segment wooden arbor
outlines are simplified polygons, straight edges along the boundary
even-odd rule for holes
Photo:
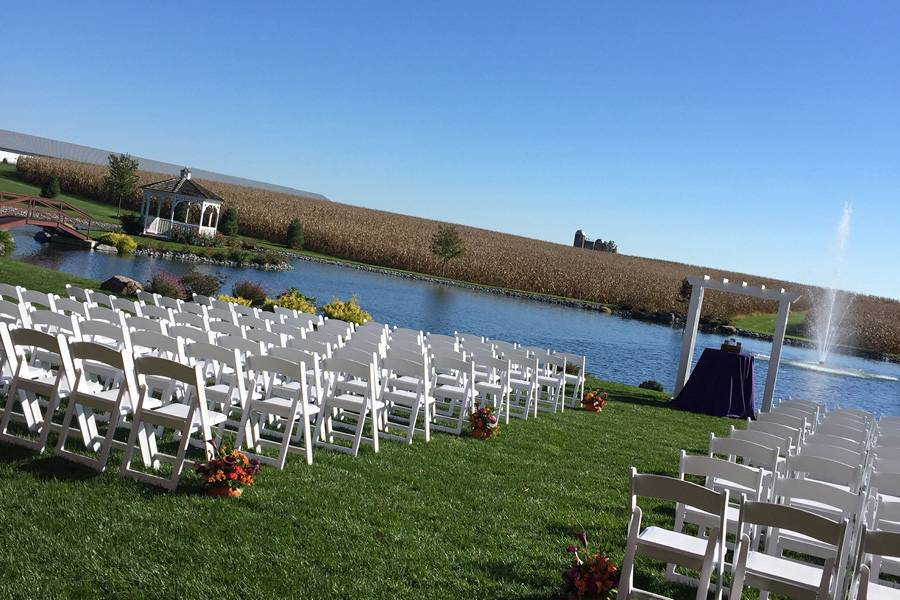
[[[679,393],[687,381],[690,374],[705,289],[710,289],[763,299],[777,301],[779,305],[763,399],[762,410],[769,411],[771,407],[791,304],[800,298],[802,294],[786,291],[783,287],[778,290],[768,289],[763,285],[758,287],[750,287],[747,282],[733,283],[727,279],[713,280],[707,275],[701,277],[688,277],[692,290],[682,343],[681,355],[676,379],[675,394]]]

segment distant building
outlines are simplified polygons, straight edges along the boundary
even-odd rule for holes
[[[617,246],[611,239],[605,242],[601,239],[591,240],[587,238],[583,230],[580,229],[575,232],[573,247],[579,248],[616,253],[617,251]]]

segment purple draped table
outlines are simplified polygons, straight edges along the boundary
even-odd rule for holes
[[[726,416],[744,418],[755,418],[753,371],[754,359],[752,355],[732,353],[712,348],[705,348],[682,391],[672,400],[671,405],[677,408],[717,416]]]

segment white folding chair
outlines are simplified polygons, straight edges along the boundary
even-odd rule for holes
[[[37,330],[20,328],[8,332],[8,338],[16,366],[11,380],[0,427],[0,440],[25,447],[42,453],[46,447],[54,416],[62,398],[67,395],[75,379],[73,366],[69,355],[67,339],[61,334],[51,335]],[[26,426],[28,435],[13,433],[10,427],[13,421]],[[26,355],[34,356],[41,353],[41,360],[25,361]],[[16,404],[20,406],[21,413],[13,411]]]
[[[747,501],[742,503],[740,515],[742,532],[746,526],[793,532],[819,542],[832,545],[837,550],[825,560],[824,566],[788,558],[775,554],[775,543],[765,553],[757,549],[746,531],[742,534],[735,552],[730,598],[740,598],[745,585],[760,590],[760,599],[765,600],[770,592],[796,599],[822,600],[839,597],[836,580],[839,557],[843,555],[847,539],[848,524],[846,520],[837,522],[807,511],[783,505]]]
[[[67,283],[65,287],[67,292],[68,297],[77,301],[85,303],[89,301],[87,294],[87,290],[83,288],[69,284]]]
[[[423,362],[417,362],[389,356],[382,361],[380,365],[384,372],[384,383],[381,390],[381,400],[385,407],[382,437],[411,444],[415,433],[420,433],[427,443],[431,439],[431,418],[434,402],[431,392],[431,386],[428,366]],[[417,422],[421,415],[423,425],[417,428]],[[415,389],[409,390],[411,381],[415,381]],[[392,430],[400,430],[402,435],[395,434]]]
[[[851,588],[851,598],[858,600],[868,600],[871,596],[872,600],[900,600],[900,589],[895,583],[880,579],[878,570],[873,565],[867,564],[865,560],[882,559],[887,558],[900,559],[900,533],[891,531],[870,531],[864,528],[861,534],[861,540],[854,570],[854,578]]]
[[[208,409],[200,365],[190,366],[155,356],[146,356],[135,359],[135,370],[140,388],[140,393],[124,455],[121,471],[122,475],[171,490],[177,489],[184,464],[194,464],[185,458],[192,434],[199,433],[204,444],[205,458],[209,460],[214,457],[212,429],[225,421],[226,416]],[[151,403],[150,389],[146,382],[147,377],[170,379],[171,383],[167,388],[183,390],[182,402],[170,402],[154,407],[155,402]],[[179,435],[176,453],[170,456],[160,451],[157,444],[158,430],[174,430]],[[134,452],[136,447],[140,453],[145,470],[140,470],[132,466]],[[171,471],[168,477],[151,472],[159,470],[162,463],[170,464]]]
[[[334,357],[323,361],[323,372],[326,378],[326,387],[316,429],[320,439],[316,442],[321,446],[357,456],[361,442],[370,443],[376,453],[379,449],[379,433],[384,405],[378,397],[379,382],[373,353],[370,363],[365,364]],[[335,439],[351,441],[349,447],[335,443]],[[370,426],[371,436],[364,437],[364,429],[367,422]],[[365,389],[361,392],[359,383],[363,383]]]
[[[627,599],[633,596],[663,598],[634,587],[633,575],[635,559],[638,554],[657,560],[699,571],[696,600],[706,600],[711,583],[714,570],[721,582],[725,564],[726,519],[729,495],[727,489],[719,492],[694,483],[662,475],[640,474],[632,467],[631,476],[630,513],[626,546],[621,571],[617,598]],[[638,497],[685,504],[709,514],[719,522],[706,539],[656,526],[642,527],[643,512],[638,503]],[[717,586],[717,599],[722,597],[722,584]]]
[[[238,432],[249,394],[247,376],[245,372],[243,357],[237,349],[230,349],[206,342],[193,342],[184,346],[185,355],[192,364],[200,366],[203,377],[206,398],[211,409],[226,416],[226,420],[222,426],[230,431]]]
[[[288,452],[297,448],[301,436],[307,464],[312,464],[313,457],[312,453],[313,443],[311,427],[320,411],[318,406],[309,402],[306,378],[306,367],[304,363],[297,363],[271,356],[251,356],[247,367],[253,372],[254,381],[251,387],[252,392],[243,415],[237,442],[238,447],[246,447],[249,454],[260,461],[272,464],[280,469],[284,468]],[[278,456],[273,458],[260,454],[264,448],[277,448]],[[275,417],[274,424],[280,426],[280,430],[265,426],[269,417]],[[283,384],[297,382],[297,386],[290,387]],[[276,440],[268,439],[266,435],[277,438]]]
[[[554,413],[558,411],[563,412],[565,408],[566,367],[567,363],[565,357],[561,355],[555,355],[545,351],[541,353],[535,352],[539,365],[535,403],[536,409]]]
[[[74,342],[69,345],[71,358],[75,367],[75,381],[68,397],[67,406],[56,448],[58,454],[67,459],[101,471],[105,470],[111,448],[116,444],[114,437],[121,420],[132,414],[138,398],[132,358],[127,350],[113,348],[92,342]],[[91,456],[75,452],[65,446],[72,429],[71,424],[74,415],[83,448],[96,454]],[[97,365],[103,366],[106,378],[92,377],[90,371],[84,367],[87,362],[96,370]],[[105,417],[107,423],[105,433],[101,434],[98,425],[98,416]]]
[[[436,372],[441,373],[431,392],[435,403],[430,427],[435,430],[460,435],[465,424],[472,413],[475,402],[476,393],[475,388],[475,366],[474,361],[467,361],[454,355],[436,354],[431,361],[432,365]]]
[[[510,377],[511,365],[509,360],[480,356],[475,359],[476,371],[475,389],[477,396],[476,402],[480,404],[491,405],[498,418],[505,413],[505,422],[509,424],[510,412]],[[485,369],[486,377],[484,381],[478,381],[477,370]]]

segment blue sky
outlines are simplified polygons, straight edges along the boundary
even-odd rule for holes
[[[821,284],[831,280],[827,257],[842,205],[852,202],[854,213],[842,288],[900,298],[900,34],[900,2],[661,2],[634,3],[566,2],[117,3],[13,2],[3,12],[17,34],[4,43],[0,127],[288,185],[325,194],[334,200],[500,230],[568,244],[576,228],[618,243],[622,252]]]

